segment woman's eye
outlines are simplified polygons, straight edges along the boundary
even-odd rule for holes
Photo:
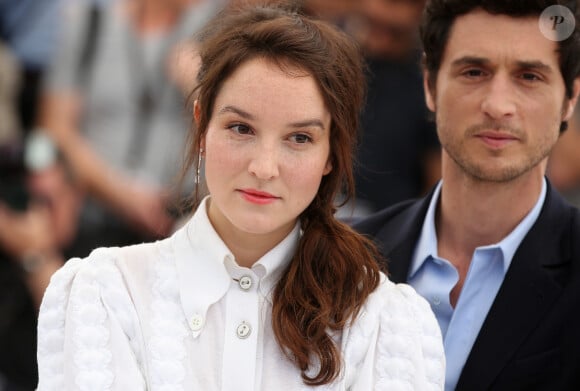
[[[243,135],[249,134],[252,132],[251,131],[250,127],[242,124],[236,124],[229,126],[229,129],[238,134]]]
[[[295,134],[291,136],[290,135],[290,140],[296,143],[301,144],[307,143],[312,141],[312,138],[309,136],[305,134]]]

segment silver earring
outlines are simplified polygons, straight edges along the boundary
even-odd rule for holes
[[[203,149],[200,149],[198,156],[198,162],[196,172],[195,182],[196,184],[200,184],[201,180],[200,181],[200,176],[202,160],[202,155],[204,151]]]

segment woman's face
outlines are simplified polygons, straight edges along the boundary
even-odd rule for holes
[[[298,217],[312,201],[317,193],[323,176],[331,171],[329,138],[331,119],[315,80],[304,71],[291,67],[284,71],[268,60],[257,58],[243,63],[224,83],[217,96],[206,134],[202,142],[205,160],[205,174],[211,199],[208,214],[214,227],[223,239],[232,235],[256,239],[256,235],[275,244],[281,240],[291,231]],[[196,117],[199,110],[196,106]]]

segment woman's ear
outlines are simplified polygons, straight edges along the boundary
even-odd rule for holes
[[[324,176],[328,174],[332,171],[332,163],[330,159],[330,157],[327,162],[323,171],[323,174]]]
[[[194,119],[196,126],[199,126],[200,116],[201,110],[199,102],[200,101],[196,99],[194,102],[194,106],[193,111]],[[204,156],[205,148],[205,135],[203,135],[200,140],[200,156]]]
[[[194,120],[196,125],[199,125],[200,117],[200,108],[199,101],[196,99],[194,102],[194,106],[193,110]]]

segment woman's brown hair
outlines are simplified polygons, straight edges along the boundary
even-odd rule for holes
[[[379,255],[372,243],[335,218],[335,198],[341,193],[347,196],[345,202],[353,196],[354,179],[352,170],[354,150],[358,137],[359,115],[364,101],[365,83],[362,58],[359,49],[350,37],[327,23],[312,19],[285,5],[270,5],[249,8],[229,9],[219,15],[201,32],[198,45],[201,62],[195,94],[200,103],[199,118],[187,156],[186,169],[197,169],[201,141],[207,130],[217,96],[223,83],[241,64],[257,57],[266,59],[287,70],[289,65],[305,71],[315,79],[331,116],[330,145],[331,172],[324,176],[315,199],[300,216],[303,233],[297,251],[274,290],[272,326],[279,345],[283,351],[300,369],[305,383],[309,385],[329,384],[339,376],[341,369],[341,356],[332,335],[336,331],[343,330],[357,314],[368,296],[379,284],[380,277],[376,259]]]

